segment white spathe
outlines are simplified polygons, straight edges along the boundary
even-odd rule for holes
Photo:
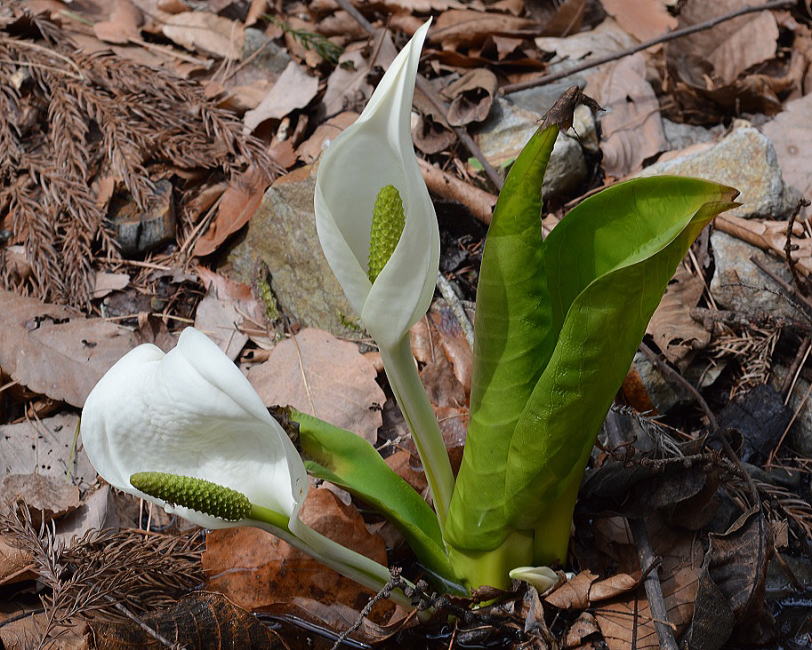
[[[317,230],[325,256],[351,304],[360,316],[363,325],[381,346],[391,347],[403,337],[411,325],[424,315],[431,301],[439,266],[439,231],[435,212],[416,160],[410,130],[410,115],[420,52],[430,24],[430,20],[421,26],[389,67],[357,121],[341,133],[324,153],[318,168],[314,200]],[[404,230],[392,256],[373,284],[368,278],[367,270],[372,214],[377,193],[386,185],[394,185],[402,197],[406,219]]]
[[[141,345],[124,356],[103,376],[87,398],[81,418],[81,434],[86,453],[99,474],[113,486],[157,504],[202,527],[220,528],[244,524],[248,522],[229,522],[182,507],[172,506],[132,488],[128,479],[136,472],[155,471],[204,479],[241,492],[252,502],[288,516],[295,525],[308,485],[305,468],[294,446],[280,425],[271,416],[246,378],[213,341],[192,327],[183,330],[176,347],[166,354],[152,344]]]

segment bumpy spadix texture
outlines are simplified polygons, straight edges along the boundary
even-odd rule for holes
[[[230,488],[244,495],[253,503],[290,517],[292,530],[307,489],[306,472],[302,461],[283,429],[271,416],[246,378],[216,344],[194,328],[187,328],[182,333],[176,347],[166,354],[154,345],[142,345],[129,352],[106,373],[87,398],[81,419],[81,433],[85,450],[98,473],[113,486],[153,502],[201,526],[212,528],[232,526],[237,523],[200,512],[179,502],[174,506],[165,499],[146,494],[130,484],[130,477],[140,472],[159,472],[202,479]]]
[[[140,472],[130,476],[130,483],[138,490],[173,505],[180,505],[199,512],[228,521],[234,522],[247,518],[251,510],[251,504],[246,496],[232,489],[201,479],[158,472]]]
[[[402,338],[412,324],[425,314],[432,296],[439,266],[439,235],[436,215],[416,160],[410,130],[411,107],[421,48],[430,24],[426,22],[391,64],[358,120],[339,135],[324,153],[318,169],[314,202],[318,234],[325,256],[351,304],[360,316],[364,326],[381,346],[391,346]],[[372,283],[367,273],[370,256],[370,235],[373,210],[378,192],[388,184],[397,187],[402,199],[405,221],[403,231],[391,255]]]
[[[396,187],[388,185],[381,189],[376,199],[371,226],[368,272],[369,281],[374,282],[391,257],[396,247],[405,226],[405,217],[402,200]]]

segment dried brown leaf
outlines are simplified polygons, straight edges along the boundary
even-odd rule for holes
[[[477,68],[470,71],[444,89],[445,96],[451,100],[447,116],[448,123],[452,126],[464,126],[474,122],[482,122],[488,117],[493,101],[498,82],[496,77],[491,71],[484,68]]]
[[[619,178],[641,168],[644,160],[666,149],[667,145],[659,112],[659,104],[654,92],[645,77],[645,57],[643,53],[637,53],[606,66],[590,78],[587,91],[607,112],[601,119],[602,128],[601,149],[604,155],[603,166],[608,175]]]
[[[543,598],[544,602],[554,607],[565,610],[574,609],[586,609],[589,605],[589,591],[591,586],[599,577],[588,570],[583,570],[571,579],[564,582]]]
[[[360,113],[372,93],[373,88],[368,79],[370,72],[377,67],[385,70],[394,59],[397,52],[388,30],[378,30],[371,45],[364,43],[358,43],[348,46],[339,58],[339,62],[328,78],[326,90],[322,101],[325,114],[330,117],[346,111],[352,111]]]
[[[353,581],[338,574],[309,556],[266,532],[256,528],[228,528],[214,531],[207,536],[207,547],[202,559],[203,566],[209,577],[209,588],[223,593],[240,606],[250,610],[256,610],[278,602],[289,601],[297,597],[311,598],[326,603],[341,603],[359,609],[366,604],[370,593]],[[345,505],[328,489],[310,489],[301,514],[302,521],[333,540],[382,564],[386,564],[386,552],[382,538],[369,533],[362,518],[354,506]]]
[[[784,180],[801,191],[807,200],[812,200],[812,127],[808,118],[812,110],[812,94],[787,102],[782,113],[762,127],[762,131],[774,144]]]
[[[701,31],[673,41],[666,46],[667,56],[671,61],[689,55],[703,59],[711,64],[715,76],[723,84],[731,84],[744,71],[775,56],[779,31],[774,15],[769,10],[747,14],[719,24],[708,30]],[[751,5],[750,0],[718,0],[714,2],[688,2],[680,13],[679,26],[684,27],[700,23]]]
[[[601,0],[602,5],[608,14],[613,17],[622,28],[641,42],[655,38],[676,28],[678,22],[676,18],[669,13],[664,3],[660,0]]]
[[[587,4],[586,0],[566,0],[558,6],[553,14],[546,22],[544,26],[544,35],[555,37],[566,37],[581,31],[581,26],[586,9]]]
[[[244,27],[239,23],[209,12],[201,11],[189,11],[169,16],[162,29],[164,35],[179,45],[191,50],[197,50],[228,59],[239,59],[242,54],[244,34]]]
[[[36,473],[29,474],[8,474],[0,482],[0,506],[9,509],[16,507],[18,503],[24,504],[29,507],[35,526],[44,521],[49,522],[76,509],[80,504],[78,488],[65,480],[50,476],[46,476]]]
[[[693,350],[704,348],[710,343],[711,334],[699,323],[691,317],[690,310],[696,307],[704,291],[703,278],[697,274],[693,274],[682,265],[668,285],[665,294],[647,326],[646,333],[652,335],[657,345],[669,361],[677,363],[683,360]]]
[[[197,593],[186,596],[170,607],[155,610],[139,616],[140,621],[166,639],[171,639],[183,647],[232,648],[250,648],[256,650],[281,650],[288,647],[277,633],[222,595],[215,593]],[[162,650],[164,646],[134,621],[117,623],[98,623],[93,625],[98,647],[107,650],[130,650],[135,647],[147,650]]]
[[[21,297],[9,292],[0,291],[0,328],[4,333],[0,340],[0,367],[23,385],[34,391],[78,407],[82,406],[91,389],[111,366],[137,344],[133,333],[128,329],[98,318],[85,319],[64,307],[43,303],[33,298]]]
[[[130,282],[130,276],[126,273],[116,273],[97,271],[95,278],[95,284],[92,296],[94,298],[101,298],[106,296],[115,291],[121,290],[127,287]]]
[[[110,43],[124,44],[133,39],[140,39],[140,26],[142,22],[142,15],[140,10],[132,4],[131,0],[115,0],[108,20],[93,24],[93,30],[96,36],[103,41]]]
[[[34,558],[33,554],[30,550],[19,547],[15,538],[7,534],[0,534],[0,585],[12,584],[32,579],[36,574],[29,567],[33,564]],[[0,624],[4,615],[0,614]]]
[[[243,118],[247,132],[252,132],[264,121],[270,119],[281,119],[294,110],[303,108],[308,105],[318,92],[318,79],[307,73],[306,69],[292,60],[256,108],[247,112]]]
[[[229,358],[235,360],[249,338],[242,328],[245,318],[250,319],[255,322],[262,322],[260,307],[249,286],[229,279],[199,266],[197,270],[207,289],[206,296],[198,305],[195,315],[195,327],[202,331],[215,341]]]
[[[64,413],[37,421],[29,421],[16,424],[0,425],[0,470],[5,474],[29,474],[34,472],[44,477],[52,477],[61,481],[86,486],[92,485],[96,479],[96,472],[83,450],[80,439],[75,438],[79,420],[75,414]]]
[[[488,37],[495,35],[514,37],[532,37],[539,36],[543,29],[540,24],[532,20],[508,15],[482,12],[468,9],[452,9],[444,12],[440,15],[427,36],[430,43],[440,43],[443,49],[454,49],[479,45]]]
[[[266,405],[293,406],[299,410],[355,432],[370,442],[375,443],[378,428],[382,424],[381,408],[385,400],[385,395],[376,382],[376,372],[373,366],[358,350],[355,344],[337,339],[328,332],[307,327],[295,336],[274,346],[267,361],[248,370],[248,378]]]
[[[385,459],[387,465],[417,491],[420,495],[426,490],[428,485],[425,473],[420,466],[419,461],[415,462],[412,455],[409,451],[401,449],[394,454]]]
[[[310,137],[300,145],[296,151],[296,154],[300,160],[306,164],[311,164],[318,160],[322,152],[333,139],[358,118],[358,113],[349,111],[340,113],[319,125]]]
[[[208,230],[197,240],[194,251],[195,256],[204,256],[213,253],[231,235],[236,232],[248,222],[260,206],[266,189],[270,183],[270,179],[266,172],[251,165],[247,170],[230,182],[228,187],[223,193],[219,204],[217,213]]]
[[[630,647],[657,650],[661,648],[648,603],[644,595],[608,602],[595,608],[594,613],[609,650],[626,650]],[[667,612],[670,623],[676,626],[677,636],[685,628],[690,621],[697,589],[697,571],[691,568],[684,568],[669,576],[660,579]]]

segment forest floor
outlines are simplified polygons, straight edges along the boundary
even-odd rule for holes
[[[330,648],[350,630],[341,647],[515,648],[812,648],[812,229],[807,208],[812,195],[812,13],[808,0],[751,6],[747,0],[324,0],[0,0],[0,576],[0,648]],[[544,232],[595,191],[640,174],[670,173],[704,177],[740,189],[740,207],[721,216],[699,237],[667,289],[598,439],[579,495],[569,553],[558,584],[542,594],[518,582],[487,608],[419,590],[423,618],[382,599],[364,611],[372,594],[262,531],[245,527],[206,532],[105,484],[84,454],[78,432],[80,411],[91,388],[118,358],[141,342],[169,350],[190,324],[207,333],[244,372],[267,406],[290,405],[355,432],[377,447],[391,467],[425,496],[427,485],[374,344],[360,328],[321,254],[313,222],[314,169],[328,142],[356,119],[395,54],[427,18],[434,17],[421,61],[412,122],[414,142],[441,226],[441,276],[432,308],[412,330],[412,348],[455,465],[465,442],[472,363],[470,329],[484,237],[504,175],[548,109],[568,87],[578,86],[604,110],[578,109],[572,129],[560,135],[544,184]],[[302,517],[317,530],[413,578],[417,567],[398,530],[338,487],[313,484]]]

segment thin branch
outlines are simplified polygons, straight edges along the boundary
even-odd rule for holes
[[[644,519],[631,518],[628,523],[637,547],[641,570],[645,574],[644,583],[644,588],[649,605],[650,613],[658,635],[660,648],[667,650],[679,650],[678,646],[674,637],[672,625],[668,621],[668,614],[665,603],[657,567],[659,560],[654,554],[649,539]]]
[[[640,519],[628,519],[633,540],[638,550],[641,570],[644,575],[644,587],[652,618],[658,635],[660,647],[669,650],[679,650],[673,634],[673,630],[668,620],[668,616],[658,572],[655,567],[659,561],[655,556],[650,543],[644,521]],[[611,445],[617,449],[628,443],[621,427],[618,412],[610,411],[607,415],[605,423],[605,429]]]
[[[806,297],[800,294],[790,285],[772,271],[756,257],[754,256],[749,259],[754,265],[777,284],[784,292],[789,299],[797,303],[808,318],[812,318],[812,301]]]
[[[746,7],[688,27],[673,31],[618,52],[586,61],[567,70],[542,76],[538,78],[504,86],[499,91],[501,95],[546,84],[569,76],[576,73],[625,57],[649,48],[655,45],[677,39],[701,31],[707,30],[717,25],[743,15],[773,9],[787,8],[795,5],[795,1],[783,0],[777,0],[757,6]]]
[[[451,127],[459,140],[478,161],[483,167],[489,179],[497,189],[501,190],[504,182],[499,173],[485,158],[479,147],[464,127]],[[418,75],[416,82],[417,87],[441,115],[448,116],[449,105],[440,97],[431,85],[422,75]],[[345,11],[371,36],[375,36],[375,30],[372,24],[353,6],[349,0],[336,0],[337,4]]]
[[[141,620],[120,603],[116,601],[109,595],[104,598],[118,611],[133,622],[149,636],[153,638],[166,647],[172,650],[186,650],[185,646],[178,644],[172,642]]]

